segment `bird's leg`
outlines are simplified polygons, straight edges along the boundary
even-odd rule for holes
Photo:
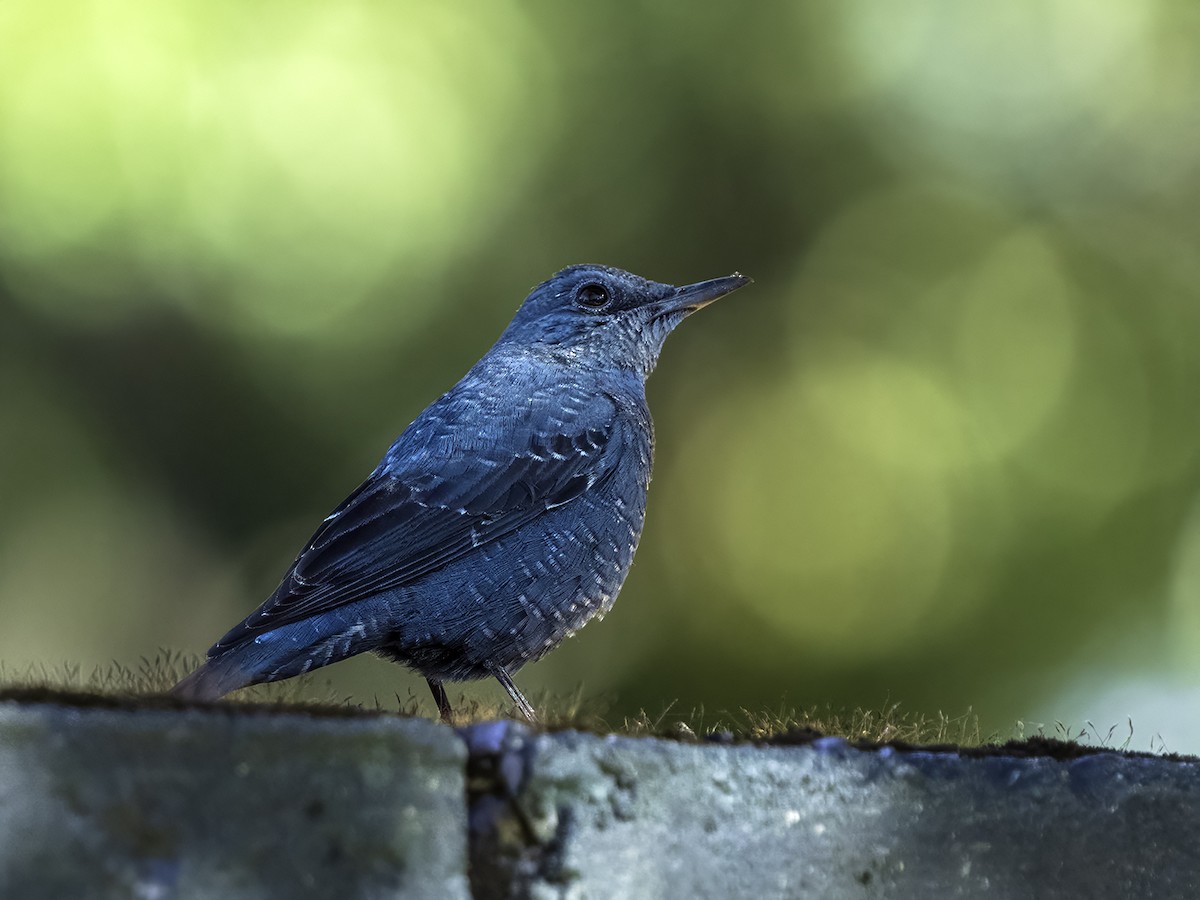
[[[443,683],[439,680],[428,678],[426,679],[432,693],[440,714],[441,720],[447,723],[451,723],[453,714]]]
[[[494,666],[489,669],[494,676],[506,690],[525,718],[531,722],[536,722],[536,714],[533,707],[517,687],[504,667],[500,666]]]

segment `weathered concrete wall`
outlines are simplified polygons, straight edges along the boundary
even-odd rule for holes
[[[0,898],[481,897],[1050,897],[1200,897],[1200,770],[1196,762],[1100,753],[1070,759],[961,756],[949,753],[854,750],[835,738],[800,746],[721,745],[562,733],[538,734],[512,722],[486,723],[457,731],[430,722],[389,717],[315,717],[302,713],[111,709],[0,702]]]
[[[0,704],[0,898],[79,900],[86,898],[222,898],[330,898],[463,897],[468,896],[464,766],[466,748],[452,731],[422,720],[390,718],[317,718],[301,714],[234,714],[196,710],[132,711]]]
[[[966,758],[950,753],[856,751],[839,739],[823,739],[804,747],[718,746],[572,734],[530,735],[518,726],[482,725],[468,732],[476,770],[489,754],[498,790],[474,803],[475,858],[491,870],[488,884],[476,879],[476,896],[667,897],[973,898],[1093,898],[1200,897],[1200,768],[1195,764],[1104,753],[1071,760],[1002,757]]]

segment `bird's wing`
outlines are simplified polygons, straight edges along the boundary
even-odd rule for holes
[[[605,398],[603,414],[569,426],[540,431],[518,451],[496,449],[512,445],[503,439],[440,459],[426,459],[411,467],[385,461],[317,530],[271,598],[212,647],[210,655],[263,631],[270,630],[415,581],[454,562],[471,551],[513,531],[551,509],[569,502],[612,473],[621,454],[620,423],[614,406]],[[521,432],[521,423],[512,422],[513,432]]]

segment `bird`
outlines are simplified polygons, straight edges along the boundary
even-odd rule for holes
[[[210,702],[247,685],[284,680],[367,651],[407,666],[426,679],[442,720],[454,721],[444,683],[496,678],[524,718],[536,722],[536,711],[512,680],[517,669],[542,657],[593,618],[609,612],[628,574],[643,528],[655,440],[644,388],[670,332],[692,313],[752,281],[739,273],[678,287],[652,281],[610,266],[587,264],[567,267],[532,289],[492,348],[451,389],[431,404],[401,433],[366,480],[324,519],[265,602],[211,647],[204,662],[171,690],[185,702]]]

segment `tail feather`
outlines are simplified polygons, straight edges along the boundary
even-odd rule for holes
[[[217,653],[172,688],[172,695],[186,701],[214,701],[234,690],[254,684],[290,678],[375,647],[374,643],[364,638],[366,631],[354,608],[348,608],[342,621],[328,617],[324,621],[302,620],[225,647],[217,644]]]
[[[192,702],[201,702],[214,701],[235,690],[253,683],[258,680],[231,654],[208,660],[176,684],[171,690],[172,695],[182,700]]]

